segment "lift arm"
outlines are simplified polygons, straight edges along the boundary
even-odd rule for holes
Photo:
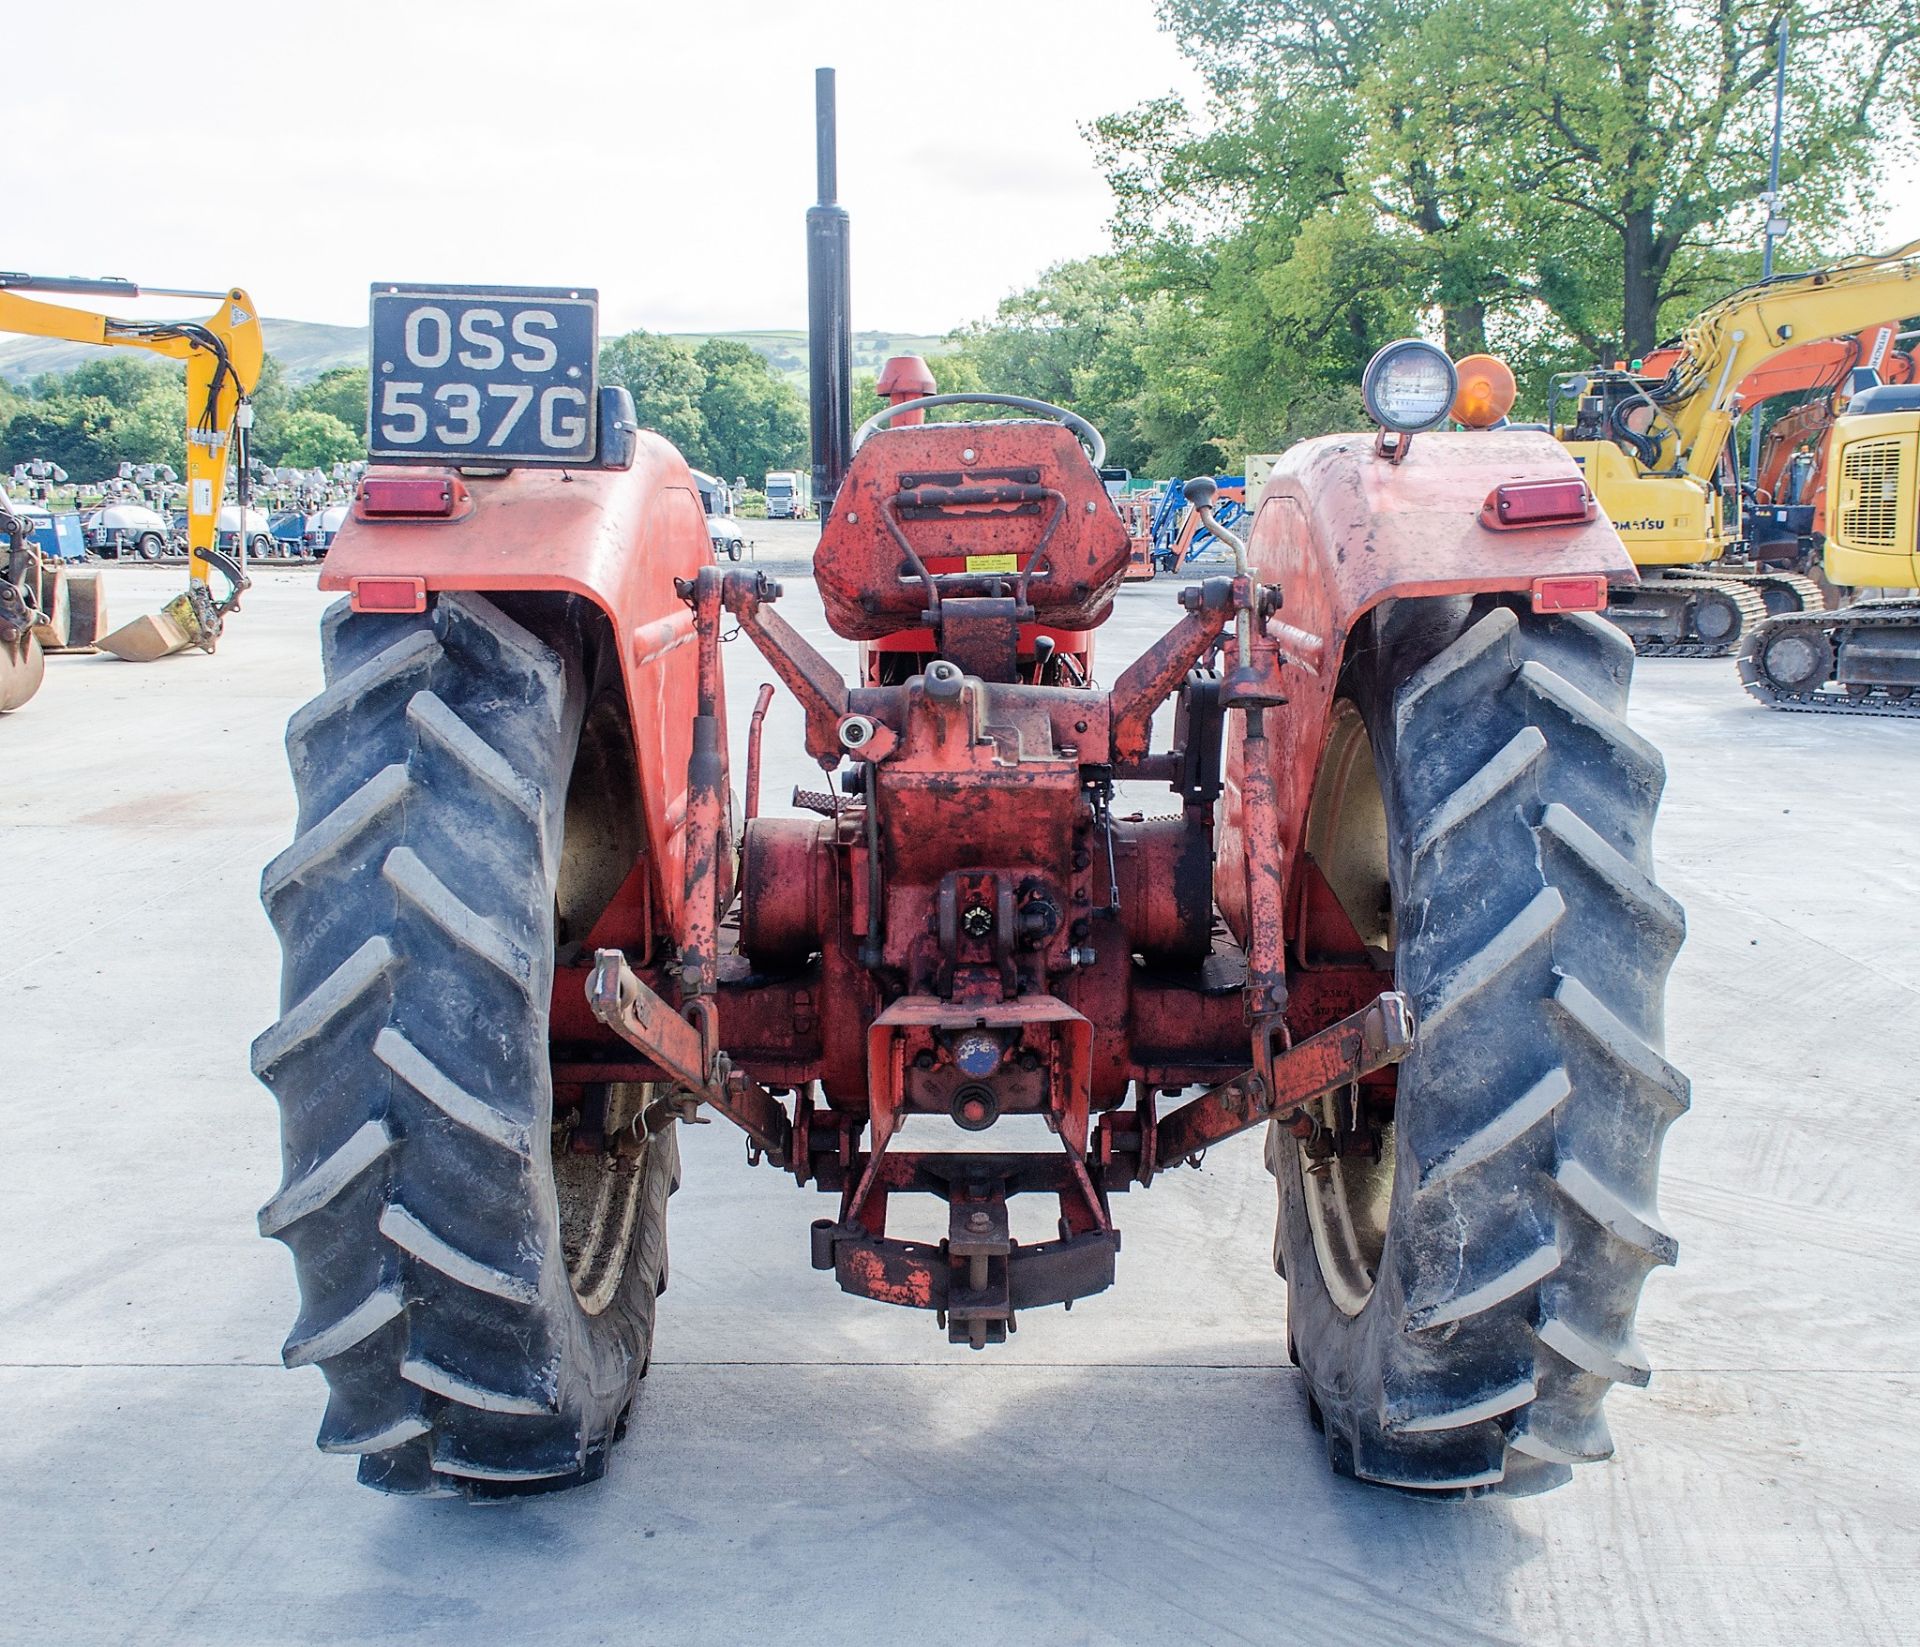
[[[205,554],[216,546],[218,519],[237,416],[260,379],[265,349],[257,311],[249,295],[237,286],[224,293],[142,288],[128,281],[52,278],[0,272],[0,332],[52,338],[97,346],[137,348],[187,363],[186,459],[190,577],[205,583],[211,570]],[[27,297],[23,292],[134,297],[149,295],[219,298],[219,308],[205,321],[131,321]]]

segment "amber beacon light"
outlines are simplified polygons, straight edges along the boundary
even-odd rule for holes
[[[1454,421],[1466,428],[1481,429],[1492,427],[1508,415],[1516,399],[1517,385],[1511,369],[1501,360],[1493,355],[1481,353],[1468,356],[1456,363],[1457,387],[1450,414]]]

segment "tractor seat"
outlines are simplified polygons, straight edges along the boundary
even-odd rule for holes
[[[829,627],[846,639],[872,641],[916,627],[943,628],[943,614],[956,619],[968,602],[992,602],[1016,621],[1085,630],[1103,622],[1129,562],[1130,543],[1126,527],[1079,442],[1069,430],[1048,420],[917,425],[876,431],[854,456],[823,531],[813,564]]]

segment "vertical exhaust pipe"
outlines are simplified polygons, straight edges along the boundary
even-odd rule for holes
[[[832,68],[816,69],[816,143],[818,202],[807,211],[809,326],[809,397],[813,494],[822,518],[828,512],[846,471],[851,456],[851,324],[849,294],[849,216],[837,202],[837,154],[835,72]]]

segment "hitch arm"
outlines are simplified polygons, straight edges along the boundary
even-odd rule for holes
[[[1279,1021],[1270,1018],[1256,1028],[1256,1067],[1178,1109],[1156,1123],[1155,1157],[1164,1164],[1196,1155],[1213,1144],[1265,1122],[1286,1117],[1325,1095],[1406,1056],[1413,1048],[1414,1026],[1410,1004],[1404,993],[1384,992],[1366,1007],[1277,1055],[1270,1050]]]
[[[847,689],[841,672],[770,606],[780,593],[779,583],[757,573],[726,573],[722,587],[722,603],[801,704],[805,715],[805,746],[809,754],[828,768],[838,764],[842,751],[837,726],[848,710]]]
[[[793,1127],[784,1106],[749,1076],[733,1070],[727,1056],[712,1049],[714,1014],[712,1000],[703,998],[697,1004],[700,1026],[679,1014],[630,968],[619,949],[599,949],[587,985],[588,1002],[596,1018],[650,1060],[675,1087],[704,1102],[746,1132],[760,1150],[777,1165],[789,1166]]]
[[[1158,707],[1184,682],[1190,670],[1209,649],[1234,614],[1240,591],[1227,579],[1213,578],[1181,594],[1187,612],[1180,621],[1119,675],[1110,693],[1110,759],[1117,768],[1135,767],[1147,759],[1151,741],[1151,724]]]

